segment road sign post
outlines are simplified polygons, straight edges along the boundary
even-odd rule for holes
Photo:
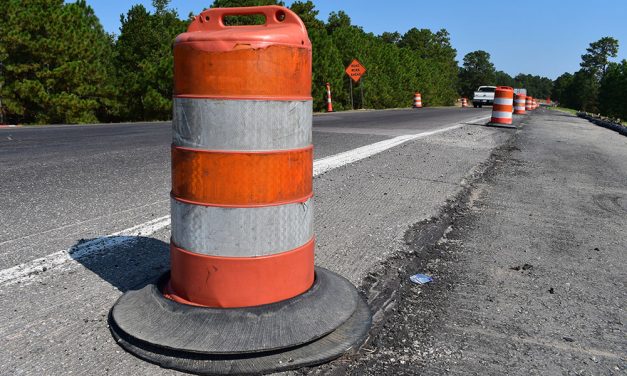
[[[350,93],[351,105],[351,109],[354,110],[353,93],[353,79],[349,80]]]
[[[363,85],[363,80],[360,84],[361,100],[361,109],[364,109],[364,102]]]
[[[351,106],[354,110],[353,91],[353,81],[356,83],[360,81],[361,78],[367,70],[357,59],[354,59],[347,67],[345,71],[350,78],[351,78],[350,82],[350,86]],[[363,87],[364,86],[360,85],[361,99],[361,107],[363,110],[364,104]]]

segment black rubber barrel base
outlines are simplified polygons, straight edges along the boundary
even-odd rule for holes
[[[486,125],[492,127],[505,128],[512,129],[516,129],[519,128],[515,125],[511,124],[507,124],[493,123],[491,122]]]
[[[163,297],[158,287],[168,279],[167,273],[157,284],[147,286],[140,290],[127,292],[116,303],[109,314],[109,326],[114,338],[121,347],[140,358],[163,367],[202,375],[259,374],[289,370],[328,362],[359,346],[364,341],[371,324],[371,313],[367,305],[350,282],[338,275],[325,269],[316,267],[316,282],[310,290],[292,299],[262,306],[224,309],[195,307],[177,303]]]

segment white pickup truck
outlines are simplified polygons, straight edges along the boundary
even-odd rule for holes
[[[484,105],[492,105],[494,100],[496,86],[481,86],[474,92],[473,101],[473,105],[476,109],[477,107],[481,108],[483,104]]]

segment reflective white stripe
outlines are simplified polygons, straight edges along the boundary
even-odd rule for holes
[[[492,118],[512,118],[512,113],[510,112],[492,111]]]
[[[527,102],[525,100],[521,100],[518,99],[514,100],[515,105],[516,104],[520,104],[523,105]]]
[[[173,142],[176,146],[180,146],[214,150],[282,150],[306,147],[312,143],[312,101],[268,101],[246,100],[226,100],[187,98],[178,98],[174,97]]]
[[[523,106],[515,106],[514,109],[517,110],[523,110],[526,108]]]
[[[208,207],[183,203],[171,198],[171,225],[172,241],[181,248],[194,253],[231,257],[252,257],[279,253],[294,249],[307,243],[314,236],[313,225],[313,200],[309,198],[306,202],[273,206],[246,208],[234,208]]]
[[[513,103],[513,102],[512,98],[495,98],[493,103],[499,105],[512,105]]]

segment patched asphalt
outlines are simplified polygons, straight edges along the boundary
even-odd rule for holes
[[[484,172],[470,179],[467,188],[430,220],[419,222],[405,233],[406,242],[396,256],[387,260],[384,267],[369,274],[361,286],[375,310],[382,313],[368,341],[358,353],[329,365],[303,371],[308,374],[361,375],[624,375],[627,369],[627,291],[626,287],[627,201],[627,138],[572,116],[548,110],[539,110],[524,121],[524,126],[508,142],[497,148],[483,166]],[[427,285],[414,285],[408,277],[415,273],[427,273],[435,280]]]

